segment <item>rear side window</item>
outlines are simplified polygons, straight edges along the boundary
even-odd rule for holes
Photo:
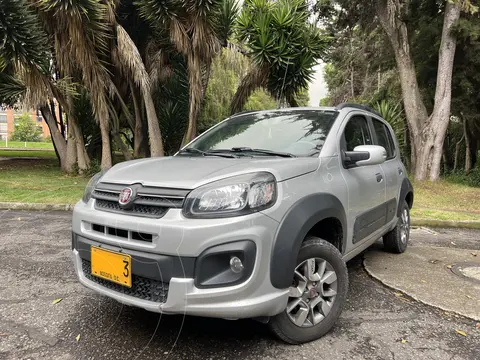
[[[387,155],[387,160],[391,159],[395,157],[395,144],[391,134],[387,126],[382,122],[375,119],[372,119],[373,124],[376,135],[377,136],[378,144],[386,149]]]
[[[345,149],[347,151],[353,151],[355,147],[362,145],[372,145],[372,139],[369,131],[368,124],[366,118],[359,116],[353,116],[348,122],[346,126],[344,131]]]

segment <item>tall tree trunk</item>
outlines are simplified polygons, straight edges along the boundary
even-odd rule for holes
[[[440,169],[444,138],[449,122],[451,99],[451,86],[453,63],[456,45],[456,38],[452,28],[460,16],[460,2],[447,2],[445,10],[444,20],[441,43],[440,45],[434,108],[432,113],[429,117],[419,89],[414,64],[409,47],[407,27],[403,19],[405,8],[409,4],[399,0],[377,0],[377,14],[393,48],[397,65],[399,72],[405,111],[412,140],[412,166],[415,159],[415,179],[423,180],[428,177],[433,181],[438,180],[440,173]]]
[[[134,158],[141,158],[145,157],[145,140],[143,128],[142,114],[140,106],[136,87],[131,84],[130,86],[130,90],[133,102],[135,118],[135,124],[133,132],[134,134],[134,147],[133,145],[134,153]]]
[[[61,105],[59,104],[58,103],[58,106],[59,122],[62,135],[65,136],[66,132],[65,124],[63,120],[63,109]]]
[[[453,171],[456,171],[458,166],[458,160],[460,151],[460,147],[465,135],[466,134],[463,134],[461,139],[457,142],[456,142],[454,158]]]
[[[440,45],[434,108],[432,113],[430,126],[435,134],[434,139],[433,160],[430,171],[430,180],[435,181],[439,179],[443,145],[450,118],[453,68],[457,39],[453,29],[460,17],[461,7],[461,1],[454,2],[448,1],[446,4],[442,34],[442,37]]]
[[[51,108],[46,104],[40,106],[40,110],[42,115],[46,122],[50,132],[52,140],[58,156],[61,168],[64,170],[65,163],[67,150],[67,145],[65,140],[58,128],[56,120],[54,115],[51,111]]]
[[[296,100],[294,95],[290,93],[286,96],[286,101],[287,101],[290,107],[297,107],[299,106],[297,100]]]
[[[77,152],[76,141],[75,137],[74,126],[68,126],[67,129],[67,141],[66,154],[66,158],[63,170],[70,173],[74,170],[73,169],[74,166],[77,162]],[[67,126],[71,124],[70,118],[68,118]]]
[[[187,62],[189,78],[189,117],[187,129],[184,138],[183,144],[188,143],[196,137],[197,127],[197,119],[199,112],[203,96],[203,91],[201,71],[201,64],[199,58],[192,52],[187,58]]]
[[[111,147],[109,127],[108,118],[102,118],[99,124],[100,129],[101,133],[102,146],[101,165],[101,169],[107,169],[112,167],[112,152]]]
[[[368,62],[367,65],[363,82],[363,87],[362,91],[361,96],[364,97],[370,92],[370,85],[369,81],[370,75],[369,70],[370,72],[370,62]]]
[[[351,93],[350,95],[353,100],[355,97],[354,77],[354,73],[353,60],[350,64],[350,84],[351,90],[350,88]]]
[[[112,135],[113,139],[117,145],[124,156],[124,157],[126,161],[133,160],[133,157],[131,153],[128,148],[122,140],[120,134],[116,131],[112,131]]]
[[[463,135],[465,138],[465,173],[468,173],[467,174],[471,171],[472,167],[471,150],[470,144],[470,140],[468,130],[467,120],[465,119],[464,118]]]
[[[79,172],[82,173],[86,170],[90,168],[90,160],[88,154],[87,154],[85,145],[82,131],[77,122],[76,118],[70,115],[69,120],[69,124],[73,131],[74,136],[75,140],[77,157],[77,161]]]
[[[163,142],[160,129],[158,120],[152,96],[150,89],[143,89],[143,95],[147,118],[148,129],[150,144],[150,151],[152,157],[159,157],[164,156]]]

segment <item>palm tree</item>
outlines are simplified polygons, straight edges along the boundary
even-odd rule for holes
[[[79,77],[90,92],[95,115],[100,127],[102,138],[102,150],[101,163],[103,168],[112,167],[111,147],[110,140],[109,93],[115,91],[109,76],[106,60],[108,55],[108,47],[112,32],[107,21],[113,15],[112,2],[97,0],[84,0],[61,2],[54,0],[40,0],[33,3],[43,24],[53,43],[54,53],[60,72],[66,77]],[[71,107],[71,100],[63,106]],[[72,131],[68,137],[76,135]],[[77,119],[69,118],[69,122]],[[74,154],[74,149],[69,151]]]
[[[227,0],[139,0],[135,3],[138,5],[140,15],[148,21],[157,32],[167,34],[177,51],[185,56],[187,65],[189,81],[189,108],[188,125],[184,138],[184,142],[188,142],[196,136],[197,119],[204,96],[205,88],[205,80],[208,76],[208,71],[214,56],[219,50],[224,39],[221,37],[230,32],[225,26],[225,20],[233,16],[221,16],[227,11],[231,13],[235,10],[235,1]]]
[[[134,91],[138,88],[143,99],[145,105],[151,156],[164,156],[164,151],[163,142],[158,119],[152,95],[152,85],[150,76],[146,65],[145,52],[145,48],[149,43],[139,39],[133,39],[129,32],[135,33],[139,21],[134,7],[129,4],[118,4],[115,9],[117,14],[120,12],[125,19],[120,20],[117,15],[113,23],[115,38],[115,43],[112,50],[112,61],[115,67],[117,67],[127,80],[131,80],[130,84]],[[148,38],[152,35],[148,32],[149,28],[140,23],[141,30],[146,31],[141,34],[141,38]],[[134,92],[132,99],[137,111],[139,105]],[[139,120],[137,112],[135,120]],[[141,135],[137,131],[137,135]]]
[[[308,87],[308,82],[312,80],[314,72],[313,68],[319,59],[326,54],[329,38],[307,20],[310,16],[305,0],[245,0],[242,10],[237,19],[236,32],[237,38],[245,48],[247,53],[255,66],[243,79],[231,104],[231,114],[242,110],[249,96],[259,87],[264,87],[277,101],[285,101],[291,106],[298,106],[295,96]]]
[[[0,81],[2,85],[0,89],[0,103],[12,105],[21,102],[31,107],[35,107],[38,105],[49,127],[53,142],[63,170],[70,172],[76,160],[67,156],[67,143],[58,129],[54,114],[48,104],[48,98],[56,97],[63,101],[72,89],[64,86],[60,80],[53,77],[49,62],[52,58],[51,48],[48,41],[48,37],[35,13],[25,0],[0,0],[0,36],[3,40],[0,49]]]

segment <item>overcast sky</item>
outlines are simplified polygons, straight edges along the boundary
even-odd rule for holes
[[[326,96],[328,92],[324,81],[323,74],[323,62],[315,67],[316,72],[314,79],[310,84],[309,89],[309,94],[310,106],[319,106],[320,99]]]

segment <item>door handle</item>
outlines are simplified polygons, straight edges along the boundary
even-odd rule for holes
[[[399,175],[403,175],[403,171],[402,168],[398,167],[398,173]]]
[[[381,173],[377,173],[376,175],[376,179],[378,183],[381,183],[383,180],[383,175]]]

